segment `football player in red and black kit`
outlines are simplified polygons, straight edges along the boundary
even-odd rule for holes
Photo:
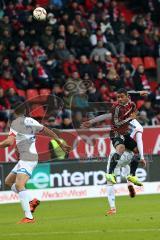
[[[143,147],[140,141],[137,149],[137,142],[131,137],[129,132],[130,128],[132,125],[132,120],[137,118],[136,117],[137,111],[135,103],[131,101],[127,91],[124,89],[120,89],[117,93],[117,103],[113,105],[112,110],[112,123],[111,127],[110,136],[112,143],[116,150],[116,152],[112,155],[109,168],[108,170],[108,174],[106,175],[107,179],[114,183],[115,183],[112,175],[109,175],[113,173],[118,161],[122,155],[124,153],[125,149],[133,152],[137,154],[139,151],[140,155],[140,160],[145,166],[146,164],[143,154],[141,150],[141,149]],[[138,162],[136,158],[135,160],[131,161],[131,175],[134,176],[139,162]],[[128,177],[130,181],[137,185],[142,185],[138,180],[136,177],[133,177],[130,176]],[[142,91],[143,92],[138,92],[140,94],[146,93]],[[130,93],[136,93],[137,95],[137,92],[131,91],[133,92]],[[139,130],[138,134],[139,132],[143,130]]]
[[[128,181],[140,186],[142,185],[135,176],[135,172],[137,168],[139,162],[133,157],[133,153],[139,153],[141,162],[146,165],[143,154],[143,143],[142,138],[143,128],[136,119],[136,115],[137,111],[135,103],[131,101],[129,94],[138,94],[142,96],[148,95],[147,91],[139,91],[141,92],[132,91],[128,92],[124,89],[120,89],[117,93],[117,103],[112,104],[111,108],[112,118],[112,123],[111,127],[110,136],[112,143],[116,150],[112,155],[111,153],[108,162],[106,178],[107,178],[107,185],[108,199],[110,207],[110,211],[107,211],[107,215],[116,213],[115,202],[115,194],[114,190],[113,185],[116,181],[113,173],[116,167],[122,167],[126,166],[126,170],[129,163],[130,165],[130,170],[129,173],[131,174],[126,176]],[[108,114],[103,114],[82,124],[82,127],[90,127],[94,123],[105,120],[108,116]],[[128,184],[128,188],[130,192],[130,196],[133,197],[135,196],[133,185]],[[136,141],[132,138],[136,135]],[[119,165],[123,162],[123,166]]]

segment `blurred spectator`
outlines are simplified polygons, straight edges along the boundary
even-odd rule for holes
[[[6,49],[5,44],[4,42],[0,40],[0,61],[1,63],[5,55],[5,49],[6,51],[5,47]]]
[[[50,43],[54,43],[55,37],[54,39],[52,27],[50,26],[46,26],[44,32],[41,37],[41,43],[44,49],[47,49],[47,47]]]
[[[149,117],[148,119],[146,111],[142,110],[143,111],[140,111],[138,119],[139,123],[143,126],[148,126],[149,124]]]
[[[111,91],[116,91],[120,88],[122,88],[123,84],[118,74],[117,73],[116,69],[113,67],[111,68],[110,68],[108,73],[106,77],[107,77],[107,80],[110,86]]]
[[[93,47],[97,45],[98,41],[102,41],[105,45],[107,42],[107,40],[105,36],[101,30],[101,28],[98,28],[96,31],[96,33],[91,35],[90,38],[91,43]]]
[[[68,59],[64,62],[63,66],[63,70],[66,76],[69,77],[71,76],[73,72],[77,71],[77,62],[74,56],[75,55],[69,55]]]
[[[73,128],[72,121],[69,117],[65,116],[62,120],[61,128],[64,129],[72,129]]]
[[[6,71],[8,72],[12,72],[13,74],[13,69],[8,57],[4,57],[1,63],[0,70],[0,75],[4,74],[2,73]]]
[[[147,76],[145,72],[144,66],[143,65],[139,65],[133,77],[134,84],[135,90],[142,90],[146,89],[144,90],[150,89],[150,88]]]
[[[89,34],[86,28],[81,28],[80,31],[78,38],[77,36],[76,52],[78,56],[82,55],[86,55],[88,57],[90,54],[91,48],[92,50],[90,40],[89,38]]]
[[[0,79],[0,85],[3,89],[5,91],[9,89],[9,88],[13,88],[17,93],[17,89],[12,75],[9,71],[4,71],[1,78]]]
[[[56,54],[57,58],[63,62],[68,59],[68,58],[70,54],[69,50],[67,49],[65,45],[65,41],[61,39],[58,39],[56,43],[55,56]]]
[[[112,58],[111,53],[110,51],[106,51],[105,55],[105,59],[103,65],[103,71],[106,75],[107,74],[110,68],[114,68],[114,63]]]
[[[3,87],[2,89],[0,86],[0,121],[7,121],[8,119],[8,115],[7,111],[10,107],[10,105],[4,93]]]
[[[107,50],[104,46],[103,41],[99,41],[98,40],[97,45],[92,51],[90,56],[91,60],[93,59],[95,55],[98,55],[101,61],[104,62],[105,60],[105,55]]]
[[[14,88],[9,88],[6,92],[6,96],[9,103],[11,107],[12,108],[15,104],[17,102],[23,102],[25,100],[24,97],[18,95],[15,90]]]
[[[134,73],[134,68],[132,64],[130,63],[125,55],[121,54],[118,59],[118,61],[116,65],[116,68],[119,74],[119,75],[123,77],[125,73],[126,70],[129,70],[132,76]]]
[[[100,93],[98,89],[96,89],[96,88],[93,83],[92,86],[90,86],[88,90],[88,95],[87,93],[88,97],[88,101],[91,102],[102,102],[102,98]]]
[[[86,22],[85,18],[83,18],[81,13],[82,12],[78,11],[75,13],[75,17],[73,21],[73,26],[74,26],[76,31],[79,33],[80,32],[82,28],[84,28],[88,29],[89,28],[88,25],[87,20]]]
[[[152,123],[152,119],[155,115],[155,113],[152,107],[152,104],[150,100],[146,100],[142,106],[139,110],[141,112],[142,111],[146,113],[146,117],[148,120],[148,125],[151,125]]]
[[[128,90],[133,90],[134,89],[134,85],[133,78],[131,75],[131,73],[129,69],[126,69],[123,76],[121,78],[123,87],[127,89]]]
[[[82,112],[78,111],[79,112],[73,112],[73,117],[72,115],[73,123],[73,127],[76,129],[80,128],[83,118]]]
[[[94,80],[97,78],[97,75],[100,70],[102,70],[103,66],[103,64],[100,60],[100,59],[99,55],[96,55],[96,53],[93,57],[91,62],[90,63],[91,70],[92,72],[92,76]]]
[[[92,74],[91,67],[88,60],[86,55],[82,55],[80,58],[80,61],[78,65],[78,70],[80,74],[81,78],[82,76],[82,79],[85,74],[86,72],[90,77]]]
[[[135,29],[131,31],[129,38],[128,47],[127,56],[133,57],[138,56],[140,57],[143,53],[142,38],[140,35],[140,34],[137,29]]]
[[[19,89],[23,89],[24,91],[27,87],[28,89],[28,83],[29,73],[26,67],[22,58],[23,57],[17,57],[16,62],[14,68],[14,76],[16,87]]]
[[[71,24],[67,26],[66,39],[66,45],[68,49],[74,53],[76,53],[77,48],[76,50],[76,48],[78,40],[78,36],[73,25],[72,26]]]
[[[152,125],[160,125],[160,112],[158,113],[157,113],[155,117],[152,118]]]
[[[49,88],[50,86],[49,77],[45,69],[42,64],[38,61],[35,64],[34,69],[33,67],[32,73],[33,79],[36,85],[35,84],[35,88],[37,86],[43,88]]]

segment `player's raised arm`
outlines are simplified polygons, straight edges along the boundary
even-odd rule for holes
[[[107,120],[105,119],[110,119],[111,117],[111,113],[106,113],[108,114],[103,114],[92,119],[81,124],[81,128],[87,128],[91,126],[92,124],[102,121]]]
[[[71,152],[71,147],[66,144],[61,142],[59,138],[54,131],[55,130],[50,130],[50,129],[44,126],[42,133],[49,137],[50,137],[56,140],[59,145],[64,151],[68,153],[70,150]]]
[[[14,144],[15,138],[15,136],[11,135],[6,138],[8,139],[3,140],[5,141],[0,142],[0,148],[3,148],[8,147]]]
[[[148,96],[149,94],[149,92],[144,90],[142,91],[138,91],[132,90],[127,92],[129,93],[127,94],[130,94],[133,95],[131,94],[143,96]]]

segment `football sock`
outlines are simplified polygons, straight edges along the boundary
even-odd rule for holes
[[[18,194],[19,193],[18,190],[17,191],[15,184],[16,186],[15,182],[11,187],[11,190],[16,193]],[[29,202],[33,200],[33,198],[29,192],[28,191],[28,196]],[[25,191],[25,188],[24,189]]]
[[[107,184],[107,195],[110,208],[115,208],[115,193],[113,185],[111,185]]]
[[[15,182],[11,187],[11,190],[16,193],[18,193],[18,189],[17,191],[15,184],[16,186]]]
[[[110,160],[109,173],[110,174],[114,173],[114,170],[117,164],[119,159],[120,159],[121,155],[115,152],[112,156]]]
[[[27,190],[23,190],[19,192],[19,196],[22,208],[24,210],[25,216],[26,217],[30,219],[34,219],[33,218],[32,214],[30,210],[29,199],[29,195]]]
[[[136,171],[139,163],[137,158],[135,157],[134,156],[132,162],[131,160],[130,169],[130,174],[133,176],[135,176]]]
[[[137,132],[136,134],[136,138],[137,146],[140,156],[140,159],[144,159],[143,145],[142,134],[141,132]]]

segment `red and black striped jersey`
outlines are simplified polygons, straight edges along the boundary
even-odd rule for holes
[[[112,115],[111,128],[111,137],[115,137],[119,135],[120,134],[126,134],[128,129],[129,122],[132,120],[131,117],[130,117],[133,112],[136,112],[136,104],[134,102],[130,101],[127,104],[123,105],[117,104],[119,103],[113,104],[111,111]]]

